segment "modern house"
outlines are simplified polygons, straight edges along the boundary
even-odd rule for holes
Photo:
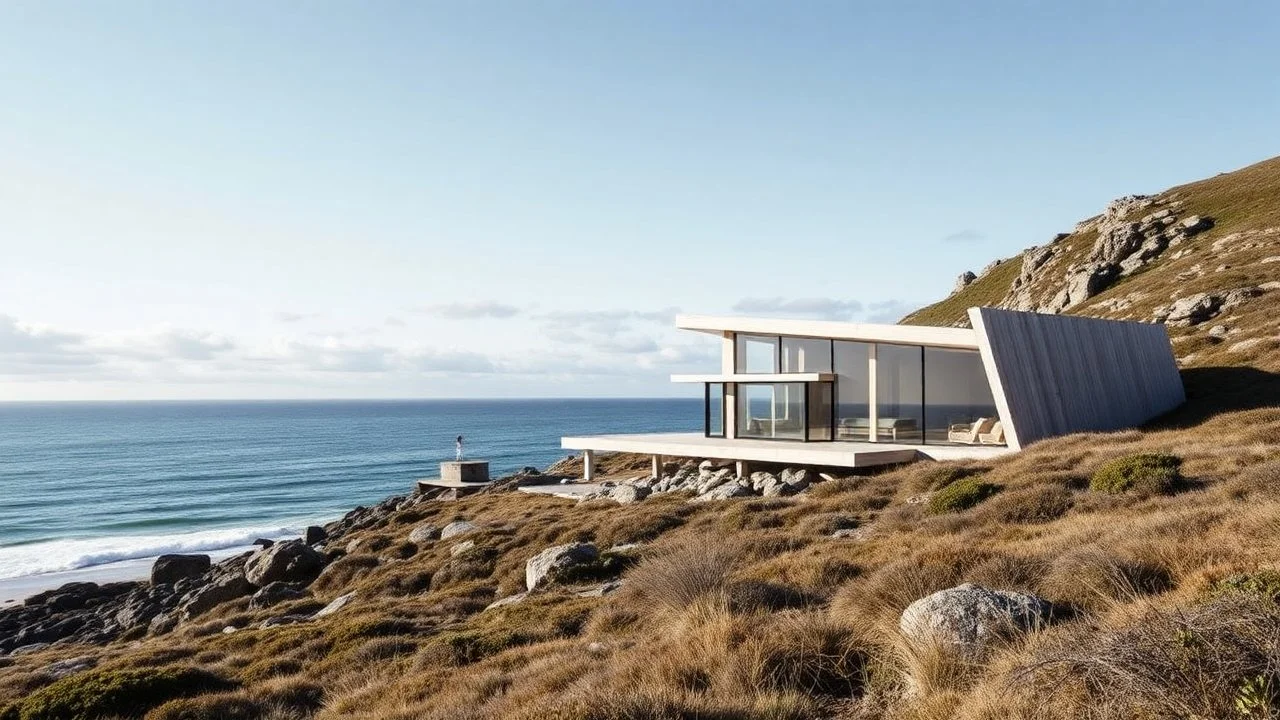
[[[587,479],[592,478],[595,453],[613,451],[651,454],[658,473],[664,457],[700,457],[739,461],[741,473],[749,461],[839,467],[866,467],[921,459],[983,458],[1014,452],[1037,440],[1073,432],[1114,430],[1138,425],[1180,405],[1186,399],[1167,333],[1162,325],[971,307],[969,328],[907,326],[741,317],[679,316],[677,327],[721,337],[722,363],[718,373],[672,376],[673,382],[701,384],[704,398],[703,432],[563,437],[563,448],[583,451]]]

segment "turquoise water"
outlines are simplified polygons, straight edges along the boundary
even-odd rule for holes
[[[464,435],[468,457],[489,459],[495,476],[529,465],[542,467],[562,457],[561,436],[601,433],[700,430],[702,419],[701,399],[651,400],[344,401],[282,402],[31,403],[0,404],[0,579],[85,567],[168,552],[211,551],[246,545],[256,538],[292,534],[305,525],[332,519],[357,506],[411,490],[414,478],[437,474],[438,462],[453,458],[455,436]]]

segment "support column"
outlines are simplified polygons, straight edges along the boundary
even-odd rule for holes
[[[594,466],[595,456],[595,451],[591,450],[584,450],[582,455],[583,463],[583,477],[584,481],[590,482],[595,479],[595,470]]]
[[[735,464],[735,468],[737,477],[747,477],[749,468],[747,462],[739,459]]]
[[[872,343],[869,347],[869,359],[868,363],[869,381],[868,391],[869,437],[869,442],[878,442],[878,409],[877,386],[877,366],[878,344]]]
[[[663,456],[655,454],[656,455],[652,455],[652,477],[656,480],[661,479],[662,475]]]

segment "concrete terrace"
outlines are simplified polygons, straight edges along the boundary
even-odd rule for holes
[[[997,457],[1015,451],[1003,446],[969,446],[913,445],[884,442],[797,442],[736,438],[728,439],[707,437],[700,433],[650,433],[566,437],[562,439],[562,448],[590,452],[629,452],[665,457],[690,457],[800,465],[860,468],[908,462],[920,459],[946,460],[965,459],[983,459]]]

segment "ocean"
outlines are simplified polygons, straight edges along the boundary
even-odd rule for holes
[[[464,435],[467,458],[490,460],[494,477],[531,465],[542,468],[567,454],[558,444],[561,436],[604,433],[701,430],[701,399],[590,400],[150,402],[128,403],[0,403],[0,580],[100,566],[172,552],[225,552],[248,545],[256,538],[295,535],[307,525],[333,520],[355,507],[412,490],[416,478],[437,475],[439,461],[453,459],[455,436]]]

